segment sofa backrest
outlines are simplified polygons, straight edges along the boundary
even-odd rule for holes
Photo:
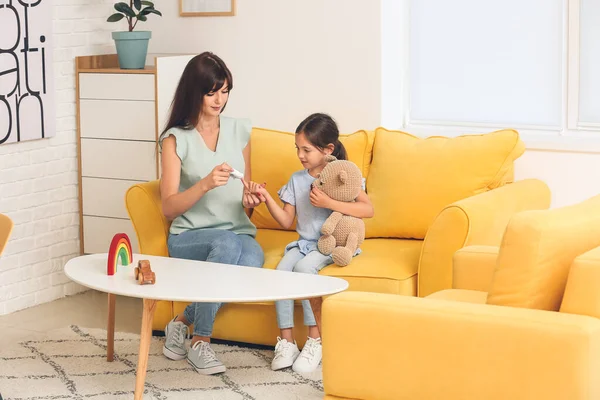
[[[507,227],[501,245],[498,260],[488,295],[488,304],[558,311],[561,305],[570,268],[576,257],[600,245],[600,195],[577,204],[556,209],[537,211],[526,211],[513,215]]]
[[[516,131],[504,130],[482,135],[468,135],[455,138],[435,137],[421,139],[406,133],[379,128],[375,131],[361,131],[339,137],[349,153],[349,159],[358,165],[367,181],[367,190],[375,209],[375,217],[366,221],[367,237],[382,237],[423,239],[434,218],[448,205],[458,200],[495,188],[512,181],[514,160],[524,152],[524,146]],[[273,197],[277,199],[277,192],[289,179],[292,174],[302,168],[296,156],[294,133],[253,127],[251,138],[252,179],[257,182],[267,182],[267,188]],[[134,185],[127,195],[128,208],[142,247],[146,241],[140,237],[148,223],[135,222],[145,214],[135,215],[140,207],[130,207],[130,203],[140,203],[142,208],[160,212],[160,223],[156,223],[167,238],[169,225],[162,215],[158,184],[156,180],[147,184]],[[281,229],[262,203],[253,213],[252,221],[258,228]],[[157,244],[161,238],[150,237],[148,243]],[[166,244],[162,248],[154,250],[167,254]]]
[[[259,128],[253,128],[251,138],[251,152],[252,180],[259,183],[267,182],[266,188],[274,198],[278,199],[277,192],[283,185],[287,183],[293,173],[303,168],[297,157],[295,146],[295,134],[290,132],[277,131]],[[366,131],[359,131],[353,134],[340,136],[340,140],[347,150],[350,161],[354,162],[361,170],[365,178],[368,176],[372,153],[374,133]],[[258,228],[273,229],[282,229],[269,213],[265,205],[262,204],[253,211],[252,221]],[[295,231],[295,224],[289,229]]]
[[[435,218],[445,207],[454,202],[498,187],[513,181],[513,163],[524,151],[524,145],[515,130],[503,130],[481,135],[466,135],[453,138],[441,137],[431,137],[422,139],[401,131],[390,131],[383,128],[377,128],[375,138],[372,163],[367,180],[367,191],[375,209],[375,217],[366,221],[367,237],[386,237],[423,239]]]

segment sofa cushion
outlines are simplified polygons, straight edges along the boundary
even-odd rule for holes
[[[422,241],[416,240],[382,239],[369,239],[362,243],[362,254],[354,258],[349,266],[343,267],[332,265],[326,267],[319,273],[322,275],[343,278],[349,282],[349,290],[410,295],[416,295],[417,273]],[[297,239],[297,234],[293,232],[284,232],[276,230],[259,229],[256,238],[265,253],[265,261],[264,268],[274,269],[283,256],[285,247],[288,243]]]
[[[406,133],[378,128],[376,132],[371,168],[367,180],[367,191],[373,203],[375,211],[375,217],[366,221],[367,237],[390,237],[423,239],[430,225],[439,212],[446,206],[456,201],[500,186],[513,180],[513,161],[523,153],[524,146],[515,130],[503,130],[481,135],[467,135],[454,138],[436,137],[421,139]]]
[[[298,234],[295,232],[265,229],[258,229],[256,239],[262,248],[265,256],[265,260],[263,268],[275,269],[277,265],[283,256],[286,245],[298,239]]]
[[[600,195],[578,204],[549,210],[521,212],[512,217],[506,229],[501,245],[497,264],[487,299],[488,304],[558,311],[562,301],[569,271],[574,258],[600,245]]]
[[[416,296],[417,275],[419,259],[423,242],[419,240],[375,239],[367,239],[361,246],[362,254],[354,258],[349,266],[343,267],[331,265],[321,270],[320,274],[342,278],[349,282],[349,290],[408,295]]]
[[[600,290],[598,290],[598,282],[600,282],[600,247],[598,247],[576,258],[570,268],[569,274],[562,302],[560,308],[560,312],[574,314],[591,316],[596,318],[600,318]]]
[[[283,185],[287,183],[293,173],[303,168],[296,155],[294,133],[277,131],[259,128],[253,128],[251,138],[251,153],[252,179],[257,182],[267,182],[267,189],[274,198],[278,199],[277,192]],[[350,161],[354,162],[361,170],[364,177],[368,176],[374,140],[374,132],[360,131],[353,134],[339,137],[347,150]],[[262,204],[253,211],[252,221],[258,228],[275,229],[282,229],[269,213],[266,204]],[[289,230],[295,230],[295,223]]]

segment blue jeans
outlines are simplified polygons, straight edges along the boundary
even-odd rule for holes
[[[331,256],[326,256],[317,251],[312,251],[306,255],[302,254],[299,249],[296,247],[291,249],[287,252],[279,263],[276,269],[279,270],[311,274],[317,274],[324,267],[333,263]],[[280,300],[275,302],[278,325],[281,330],[294,327],[294,320],[293,316],[294,310],[294,300]],[[302,304],[304,313],[304,324],[307,326],[316,326],[316,321],[308,300],[302,300]]]
[[[264,254],[262,249],[255,239],[248,235],[239,235],[228,230],[216,229],[197,229],[186,231],[178,235],[169,235],[168,242],[168,248],[171,257],[201,261],[262,268],[264,261]],[[192,303],[186,307],[184,314],[185,318],[194,325],[194,336],[211,337],[216,314],[223,303]]]

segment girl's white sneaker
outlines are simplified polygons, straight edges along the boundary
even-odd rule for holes
[[[272,370],[277,370],[289,367],[293,365],[300,353],[296,343],[291,343],[284,339],[277,337],[277,343],[275,347],[274,356],[271,366]]]
[[[292,369],[296,372],[302,374],[306,374],[315,371],[322,359],[322,347],[320,338],[316,339],[309,337],[302,351],[293,364]]]

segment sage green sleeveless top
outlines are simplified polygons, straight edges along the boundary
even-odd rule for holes
[[[218,165],[224,162],[243,173],[245,169],[245,163],[242,152],[248,143],[251,132],[251,122],[246,119],[238,119],[220,116],[220,130],[216,150],[212,151],[207,147],[199,132],[195,129],[171,128],[159,141],[160,146],[165,137],[174,136],[176,140],[176,152],[181,161],[181,170],[179,192],[183,192],[208,175]],[[256,228],[247,217],[242,204],[243,185],[240,180],[231,178],[227,184],[209,191],[187,211],[173,220],[170,229],[170,234],[179,234],[190,229],[223,229],[232,231],[238,234],[256,235]]]

